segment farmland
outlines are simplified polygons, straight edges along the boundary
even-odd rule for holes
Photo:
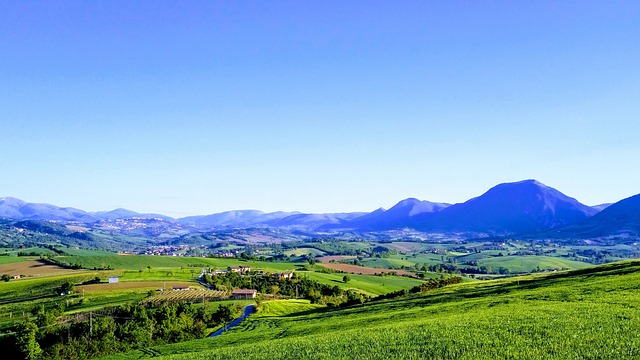
[[[370,295],[379,295],[398,290],[405,289],[421,284],[421,280],[404,277],[394,276],[383,276],[361,275],[356,274],[350,275],[351,280],[346,284],[343,280],[344,274],[338,273],[332,273],[330,274],[318,272],[303,272],[302,274],[310,279],[321,283],[339,287],[345,290],[353,289],[362,291]]]
[[[280,341],[280,336],[270,335],[274,326],[288,336],[300,335],[291,345],[292,354],[304,358],[308,342],[322,344],[319,358],[340,357],[324,338],[325,331],[342,333],[337,341],[340,348],[364,349],[367,341],[380,343],[379,348],[417,341],[418,335],[406,333],[412,327],[425,339],[436,339],[430,327],[448,329],[454,334],[467,326],[482,329],[472,331],[478,338],[470,341],[465,335],[465,351],[485,358],[496,354],[471,351],[472,345],[486,346],[489,339],[479,333],[483,331],[507,332],[520,330],[515,326],[494,326],[485,322],[497,316],[508,324],[532,320],[513,313],[519,308],[529,311],[565,312],[575,315],[578,310],[564,309],[555,298],[566,292],[566,302],[585,312],[590,293],[582,283],[598,274],[599,279],[629,278],[632,285],[640,264],[625,263],[626,272],[612,274],[608,272],[544,274],[544,270],[571,269],[590,271],[589,264],[569,258],[571,251],[555,248],[542,249],[558,256],[515,256],[527,247],[506,245],[506,250],[489,249],[470,251],[459,248],[436,248],[423,244],[403,243],[399,245],[331,242],[321,244],[325,249],[356,251],[359,255],[331,255],[314,247],[297,246],[286,259],[295,261],[268,261],[254,257],[232,258],[215,258],[172,256],[121,255],[100,251],[76,249],[57,249],[53,261],[78,269],[70,269],[44,262],[35,257],[9,255],[0,266],[0,273],[24,275],[22,279],[0,283],[0,331],[7,330],[23,319],[36,320],[31,310],[40,305],[47,309],[64,307],[64,316],[84,316],[88,312],[102,312],[119,305],[144,304],[151,306],[186,303],[205,304],[223,304],[231,289],[261,284],[259,303],[264,299],[287,298],[292,300],[262,302],[259,312],[247,323],[214,341],[222,346],[221,354],[230,355],[235,351],[252,358],[248,343],[255,342],[258,349],[275,357],[284,355],[269,345],[269,341]],[[466,283],[432,291],[427,295],[417,295],[367,303],[367,299],[386,294],[402,292],[425,283],[419,278],[430,279],[451,276],[462,266],[476,269],[507,268],[513,273],[537,271],[542,273],[525,277],[480,281],[464,277]],[[216,283],[216,291],[207,290],[195,280],[203,269],[222,269],[239,265],[250,267],[255,278],[231,282],[232,278]],[[170,354],[198,349],[205,352],[211,348],[211,340],[194,340],[189,344],[160,345],[148,354]],[[296,274],[296,288],[290,283],[265,283],[262,279],[272,279],[270,273],[291,272]],[[399,352],[379,351],[392,357],[403,357],[416,351],[431,351],[416,343]],[[347,306],[354,296],[365,301],[365,305],[336,310],[330,308]],[[65,283],[76,285],[73,294],[60,296],[60,290]],[[518,356],[516,348],[528,342],[521,339],[504,345]],[[356,327],[357,323],[368,324],[379,331],[365,336],[370,330]],[[574,318],[557,321],[561,326],[578,326]],[[433,352],[434,357],[446,358],[451,350],[444,346],[441,353]],[[176,286],[190,286],[190,291],[163,291]],[[314,263],[320,255],[331,256],[332,262]],[[118,276],[118,284],[110,284],[105,281],[110,276]],[[372,316],[360,317],[355,309],[364,309]],[[526,293],[549,287],[545,295]],[[342,340],[343,335],[356,339],[353,345]],[[597,306],[593,313],[605,316],[601,307]],[[576,288],[569,286],[558,287],[560,283],[575,284]],[[232,345],[224,339],[238,339]],[[451,357],[465,357],[453,351]],[[384,275],[390,272],[409,276]],[[264,332],[264,339],[253,331]],[[493,294],[495,301],[489,301],[489,294]],[[294,298],[308,298],[314,303]],[[455,342],[452,334],[446,341]],[[536,327],[533,337],[540,336]],[[321,291],[312,296],[314,288]]]
[[[59,266],[51,265],[41,261],[28,260],[0,265],[0,274],[18,275],[27,276],[48,276],[59,275],[69,273],[69,270]]]
[[[389,273],[393,272],[399,275],[415,276],[415,274],[407,271],[399,270],[376,269],[367,267],[335,263],[329,263],[327,264],[322,264],[321,266],[334,270],[351,273],[358,274],[362,274],[371,275],[378,274]]]
[[[238,266],[240,260],[231,258],[211,258],[189,257],[156,256],[134,255],[114,255],[64,256],[55,257],[59,261],[70,264],[75,264],[87,269],[103,269],[109,267],[113,269],[128,270],[146,270],[149,268],[163,268],[167,269],[194,268],[198,269],[205,268],[216,268],[223,269],[229,266]],[[242,264],[246,266],[255,267],[259,267],[268,271],[281,271],[292,270],[297,267],[291,263],[278,263],[262,262],[247,260],[243,260]]]
[[[178,302],[193,302],[209,300],[219,300],[228,298],[230,294],[226,291],[210,291],[203,289],[190,289],[192,290],[170,291],[163,291],[155,295],[144,300],[143,303],[149,303],[156,304]]]
[[[162,359],[218,359],[241,358],[323,359],[346,358],[378,359],[399,358],[479,359],[509,358],[514,359],[575,359],[598,358],[633,359],[640,357],[640,295],[636,290],[640,285],[640,262],[625,262],[568,272],[462,284],[444,288],[425,294],[412,295],[390,301],[375,302],[339,310],[305,309],[295,313],[272,311],[272,316],[257,316],[249,319],[238,328],[220,337],[154,348],[154,354]],[[107,359],[137,359],[145,356],[140,351],[112,356]]]

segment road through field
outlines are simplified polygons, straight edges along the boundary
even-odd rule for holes
[[[255,305],[251,304],[252,305],[248,305],[244,308],[242,316],[239,317],[234,320],[229,324],[216,331],[209,335],[209,337],[214,337],[218,336],[222,334],[226,331],[230,330],[239,324],[248,317],[252,314],[255,313],[256,309]]]

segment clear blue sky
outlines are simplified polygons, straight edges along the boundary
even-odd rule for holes
[[[0,195],[95,211],[121,207],[176,216],[211,213],[231,209],[292,210],[313,212],[366,211],[389,206],[406,197],[460,203],[498,183],[534,178],[588,204],[613,202],[640,192],[640,1],[381,1],[0,1]]]

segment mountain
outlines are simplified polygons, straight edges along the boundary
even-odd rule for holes
[[[495,234],[510,234],[536,232],[559,227],[584,220],[598,212],[594,209],[564,194],[535,180],[525,180],[519,182],[499,184],[480,196],[463,203],[453,205],[436,213],[421,214],[415,217],[414,228],[424,231],[465,231]]]
[[[397,228],[401,228],[409,226],[415,217],[421,214],[433,214],[447,208],[451,204],[441,203],[437,203],[419,200],[415,198],[409,198],[399,202],[388,210],[379,209],[371,213],[358,217],[348,222],[345,226],[364,231],[370,231],[392,229]]]
[[[28,203],[19,199],[8,197],[0,198],[0,217],[21,220],[44,220],[67,221],[89,223],[97,221],[96,215],[81,210],[69,207],[60,207],[48,204]]]
[[[168,216],[160,214],[143,214],[127,209],[120,208],[109,211],[102,211],[91,213],[98,218],[102,220],[113,220],[135,218],[150,218],[161,219],[167,221],[171,221],[176,220]]]
[[[287,217],[263,223],[265,225],[272,227],[299,228],[307,230],[314,230],[327,227],[331,225],[339,225],[365,214],[361,212],[357,212],[355,213],[339,213],[317,214],[296,214],[288,216]]]
[[[266,213],[256,210],[237,210],[231,211],[200,216],[192,216],[178,219],[178,222],[184,225],[194,226],[200,228],[206,228],[229,227],[238,228],[255,226],[261,223],[281,219],[297,213],[287,212],[278,212]]]
[[[631,237],[636,238],[640,237],[640,194],[622,200],[609,206],[592,217],[581,222],[564,227],[553,232],[554,237],[591,238],[618,237]]]
[[[70,207],[60,207],[48,204],[33,203],[29,203],[22,200],[10,197],[0,198],[0,218],[5,218],[19,220],[45,220],[86,223],[94,223],[101,220],[112,220],[134,218],[157,218],[172,222],[174,218],[159,214],[143,214],[133,211],[121,208],[110,211],[93,212],[93,213]]]
[[[591,206],[591,207],[599,212],[605,209],[611,205],[613,204],[611,203],[604,203],[606,204],[602,204]]]

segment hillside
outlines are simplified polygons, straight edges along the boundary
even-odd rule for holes
[[[300,307],[300,312],[279,310],[270,315],[269,308],[221,337],[163,346],[111,357],[107,359],[132,359],[145,358],[151,354],[162,359],[314,359],[354,358],[367,359],[422,358],[457,359],[574,359],[597,358],[633,359],[640,357],[640,314],[638,307],[640,296],[636,290],[640,285],[640,261],[629,261],[569,272],[455,285],[424,294],[414,295],[337,310]]]
[[[567,196],[562,193],[535,180],[526,180],[518,182],[501,184],[492,188],[482,195],[461,204],[455,204],[435,214],[425,214],[417,216],[413,224],[416,229],[427,231],[468,231],[498,234],[509,234],[535,232],[558,227],[584,220],[598,212],[594,209],[581,203],[575,199]]]
[[[640,193],[611,205],[592,217],[576,224],[570,225],[549,233],[549,236],[558,237],[587,238],[604,238],[613,237],[619,239],[626,239],[624,238],[636,239],[640,234]]]
[[[428,201],[419,200],[414,198],[409,198],[399,202],[388,210],[379,209],[371,213],[355,218],[343,226],[357,229],[361,231],[372,231],[399,228],[411,226],[411,221],[420,214],[431,214],[436,213],[450,206],[450,204],[442,203],[436,203]]]

